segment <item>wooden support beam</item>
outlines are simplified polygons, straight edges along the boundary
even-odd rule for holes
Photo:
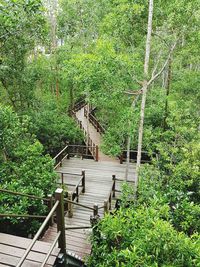
[[[48,200],[49,198],[48,204],[49,212],[52,210],[53,206],[53,198],[52,194],[48,194]],[[53,215],[49,221],[49,226],[52,226],[54,222],[54,220]]]
[[[112,196],[115,197],[116,187],[116,175],[112,175],[113,186],[112,187]]]
[[[72,200],[73,202],[72,197],[72,195],[69,191],[68,196],[68,200],[71,202],[68,202],[68,217],[71,218],[73,217],[73,207]]]
[[[85,170],[82,170],[82,192],[85,193]]]
[[[64,255],[64,259],[66,256],[66,242],[65,229],[64,212],[64,200],[63,189],[59,188],[55,191],[55,200],[60,202],[56,210],[57,220],[57,229],[58,233],[60,231],[61,233],[58,240],[58,244],[60,249],[61,249],[61,253],[65,254]]]
[[[94,209],[93,213],[94,217],[98,215],[98,205],[96,204],[95,203],[93,207]]]

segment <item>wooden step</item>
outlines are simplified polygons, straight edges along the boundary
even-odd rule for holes
[[[16,266],[30,244],[32,240],[30,239],[12,235],[1,233],[0,234],[0,266]],[[22,263],[22,267],[40,267],[46,256],[51,247],[51,243],[44,242],[40,241],[36,241],[35,245],[34,245],[23,264]],[[60,251],[60,249],[56,248],[54,248],[45,266],[48,267],[53,266],[58,255]]]

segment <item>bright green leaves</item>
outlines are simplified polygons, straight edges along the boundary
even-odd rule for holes
[[[30,122],[25,116],[25,119],[18,117],[11,109],[0,106],[0,177],[1,187],[13,191],[36,195],[42,197],[46,196],[54,191],[56,186],[56,175],[54,172],[52,159],[48,156],[43,156],[43,146],[27,131],[30,127]],[[46,212],[46,207],[42,201],[38,200],[32,200],[20,197],[12,196],[1,193],[0,196],[0,212],[3,213],[30,214],[44,215]],[[29,220],[27,221],[23,219],[11,219],[12,224],[11,225],[7,219],[1,219],[1,226],[5,231],[12,232],[18,230],[23,232],[23,234],[33,233],[38,227],[38,222]]]
[[[1,46],[0,55],[0,77],[1,85],[0,89],[6,97],[6,101],[10,104],[17,110],[23,110],[28,107],[26,106],[31,104],[33,97],[32,91],[33,93],[34,84],[28,69],[27,66],[27,56],[29,56],[30,51],[34,49],[38,41],[42,42],[46,33],[46,23],[42,8],[42,4],[40,0],[30,0],[26,1],[22,0],[10,1],[6,1],[2,0],[0,8],[0,22],[1,26],[0,31],[0,48]]]
[[[100,25],[100,29],[101,33],[107,36],[111,36],[123,46],[130,47],[139,44],[143,38],[145,22],[145,18],[144,14],[146,11],[146,7],[141,3],[133,3],[132,1],[124,0],[118,0],[111,3],[107,14],[104,17]]]
[[[187,237],[183,233],[179,233],[175,231],[169,222],[163,220],[166,212],[163,208],[143,207],[132,206],[132,207],[120,210],[113,215],[108,215],[98,224],[99,235],[93,235],[93,245],[94,245],[91,258],[89,260],[89,266],[160,266],[196,266],[198,263],[198,259],[200,247],[198,243],[198,239],[194,240]]]

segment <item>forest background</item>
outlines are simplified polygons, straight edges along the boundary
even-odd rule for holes
[[[113,261],[126,262],[144,260],[143,266],[162,266],[149,264],[161,261],[167,267],[172,257],[170,251],[179,248],[173,256],[173,260],[178,262],[174,266],[182,266],[181,261],[189,262],[187,266],[198,266],[197,255],[199,251],[199,223],[200,205],[199,171],[200,147],[199,137],[200,65],[199,51],[200,43],[200,4],[198,0],[188,1],[181,0],[157,1],[154,5],[151,39],[151,46],[148,75],[144,75],[144,64],[149,6],[146,0],[71,0],[58,2],[53,0],[41,2],[40,0],[1,0],[0,7],[0,175],[1,187],[15,191],[45,196],[55,188],[56,181],[51,158],[68,142],[73,143],[83,143],[83,136],[70,115],[70,111],[77,100],[84,98],[96,108],[96,116],[106,130],[103,139],[102,149],[108,154],[117,156],[130,144],[131,149],[137,149],[139,128],[143,81],[148,81],[142,149],[147,151],[152,158],[152,164],[140,167],[137,201],[135,211],[131,210],[131,216],[135,218],[134,226],[142,224],[144,231],[135,231],[141,234],[133,239],[142,240],[144,245],[134,244],[138,247],[143,246],[143,253],[135,252],[131,239],[125,240],[126,229],[123,224],[116,224],[112,221],[118,217],[122,223],[127,214],[121,210],[114,218],[107,216],[100,226],[101,230],[107,237],[107,241],[94,239],[98,244],[96,251],[91,259],[91,266],[96,262],[101,266],[112,266]],[[0,194],[0,212],[3,213],[9,209],[11,213],[29,212],[42,215],[45,211],[44,205],[38,201],[29,202],[25,199],[19,202],[17,197]],[[38,226],[38,221],[30,221],[23,224],[23,220],[11,219],[12,224],[2,223],[6,231],[15,232],[19,225],[23,225],[22,233],[34,233]],[[172,244],[164,249],[162,243],[156,252],[154,246],[148,251],[144,244],[145,229],[153,228],[156,233],[148,238],[155,238],[153,244],[157,243],[157,237],[163,236],[163,243]],[[101,254],[103,249],[109,257],[105,259]],[[129,228],[134,227],[131,219]],[[130,194],[126,192],[124,196],[129,198]],[[156,258],[147,257],[153,253]],[[190,252],[186,255],[187,248]]]

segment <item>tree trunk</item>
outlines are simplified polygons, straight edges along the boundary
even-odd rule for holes
[[[128,179],[128,175],[130,163],[130,154],[131,138],[131,122],[129,119],[128,124],[128,130],[127,145],[127,159],[126,163],[125,178],[126,182]],[[135,107],[140,95],[139,96],[139,92],[138,94],[133,101],[131,107],[131,114],[132,112],[131,117],[132,117],[133,112],[135,108]]]
[[[74,83],[70,84],[69,95],[70,95],[69,99],[70,97],[70,103],[69,108],[70,114],[72,112],[74,105],[74,91],[73,84]]]
[[[130,163],[130,148],[131,140],[131,136],[129,133],[127,140],[127,159],[126,163],[125,178],[126,182],[128,179],[128,175]]]
[[[166,122],[168,115],[169,110],[168,105],[168,98],[170,91],[171,80],[172,72],[172,60],[170,57],[168,67],[167,81],[166,88],[166,95],[165,106],[165,110],[163,124],[163,130],[165,131],[167,127],[167,122]]]
[[[144,65],[144,78],[142,90],[142,99],[140,115],[140,122],[138,140],[138,144],[137,161],[136,170],[135,189],[135,195],[136,197],[136,193],[138,184],[139,170],[141,162],[142,141],[143,137],[144,119],[145,109],[146,99],[148,84],[148,78],[149,64],[151,45],[152,28],[153,12],[153,0],[149,0],[149,5],[148,24],[148,29],[146,43],[146,49]]]

